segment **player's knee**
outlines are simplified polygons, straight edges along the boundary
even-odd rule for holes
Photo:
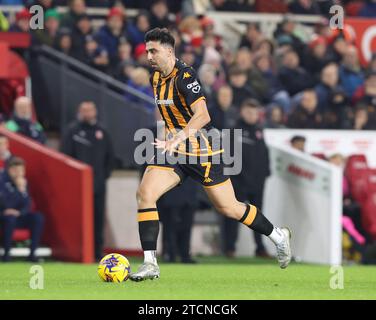
[[[136,196],[138,203],[153,203],[157,201],[156,197],[154,193],[150,188],[147,188],[140,186],[137,191]]]

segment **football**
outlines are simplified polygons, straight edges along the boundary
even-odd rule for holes
[[[98,274],[101,279],[106,282],[117,282],[119,283],[127,280],[129,276],[130,272],[130,264],[127,258],[122,255],[115,253],[111,253],[102,258],[99,264],[98,269]]]

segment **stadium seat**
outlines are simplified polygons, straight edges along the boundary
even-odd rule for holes
[[[348,158],[346,167],[346,171],[350,170],[351,171],[361,169],[368,168],[368,165],[367,160],[365,155],[361,154],[359,155],[352,155]]]
[[[345,175],[348,179],[350,186],[350,191],[352,196],[355,200],[361,204],[365,202],[367,198],[367,190],[368,178],[367,180],[368,172],[368,167],[366,157],[363,155],[353,155],[348,158],[345,170]]]
[[[361,217],[362,219],[362,223],[363,227],[366,231],[372,238],[374,240],[376,240],[376,193],[371,193],[368,197],[366,201],[362,207]]]
[[[16,229],[13,234],[12,240],[16,242],[19,242],[29,240],[31,236],[29,229]],[[0,239],[2,235],[2,232],[0,229]]]
[[[362,224],[367,233],[376,241],[376,169],[369,169],[366,171],[365,178],[366,182],[364,194],[362,194],[361,210],[361,214]]]
[[[368,185],[367,190],[369,194],[376,194],[376,169],[369,169],[368,172]]]

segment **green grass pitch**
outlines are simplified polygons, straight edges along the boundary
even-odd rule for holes
[[[44,289],[40,290],[31,289],[29,285],[31,276],[30,271],[31,264],[20,262],[0,263],[0,299],[141,299],[218,299],[222,300],[241,299],[376,299],[376,266],[344,266],[344,289],[338,289],[334,290],[330,288],[330,279],[333,275],[329,266],[322,266],[292,263],[286,270],[280,270],[275,260],[264,260],[248,258],[242,258],[231,260],[213,257],[214,258],[198,258],[200,263],[195,265],[167,264],[161,263],[161,278],[157,280],[134,283],[129,280],[121,284],[101,282],[97,274],[97,264],[88,265],[54,262],[47,262],[42,264],[44,271]],[[138,268],[139,259],[129,258],[132,269]]]

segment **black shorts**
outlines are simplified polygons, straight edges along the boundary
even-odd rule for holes
[[[158,163],[152,162],[147,165],[152,168],[152,167],[175,171],[175,172],[180,178],[182,184],[186,177],[190,177],[201,184],[205,187],[211,187],[219,185],[227,181],[230,178],[224,174],[224,164],[220,161],[213,161],[212,157],[207,157],[204,162],[200,162],[198,159],[196,164],[190,163],[178,163],[174,164],[166,163]]]

